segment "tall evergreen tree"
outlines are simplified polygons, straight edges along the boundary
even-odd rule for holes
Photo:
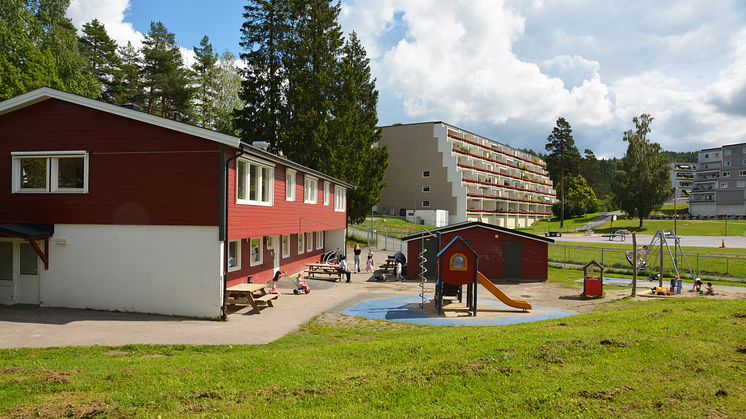
[[[329,123],[329,142],[331,163],[325,172],[358,186],[348,197],[348,216],[354,223],[363,220],[369,212],[371,207],[377,204],[381,190],[385,186],[384,177],[388,162],[389,153],[387,147],[381,148],[375,147],[381,136],[381,129],[377,127],[378,123],[377,110],[378,92],[375,87],[375,79],[371,79],[369,60],[355,32],[351,33],[350,38],[343,47],[341,60],[336,69],[336,82],[332,108],[333,119]]]
[[[210,129],[214,128],[216,113],[215,102],[217,94],[217,70],[218,54],[214,52],[212,44],[209,41],[209,37],[205,35],[202,39],[199,47],[194,46],[195,61],[192,65],[195,87],[194,105],[195,111],[195,122],[198,126]]]
[[[116,42],[109,37],[104,25],[95,18],[89,23],[84,23],[82,30],[83,34],[79,39],[79,48],[81,55],[87,60],[87,65],[86,72],[94,76],[98,80],[102,87],[102,99],[110,103],[114,103],[114,89],[115,80],[120,77],[119,70],[120,65]]]
[[[145,97],[140,77],[141,71],[139,54],[132,44],[128,41],[127,45],[118,48],[117,52],[119,67],[116,73],[116,76],[112,82],[112,88],[111,92],[112,98],[112,103],[118,104],[131,103],[144,107],[144,99]]]
[[[623,138],[628,144],[627,152],[620,162],[620,168],[617,172],[612,189],[621,209],[634,218],[640,218],[640,229],[643,225],[643,218],[662,205],[673,193],[673,189],[670,185],[670,178],[669,155],[661,153],[662,149],[658,143],[651,143],[647,138],[653,118],[647,114],[643,114],[639,117],[632,118],[636,129],[626,131]]]
[[[549,154],[546,156],[547,170],[555,186],[559,181],[561,190],[561,219],[560,228],[564,228],[564,209],[565,197],[564,178],[566,174],[571,174],[575,175],[580,174],[581,164],[582,159],[571,134],[572,130],[570,124],[561,116],[556,122],[556,126],[547,140],[548,142],[545,147]]]
[[[289,50],[290,28],[290,17],[289,0],[251,0],[244,8],[244,22],[241,29],[242,36],[240,45],[245,50],[239,56],[244,62],[243,79],[240,97],[243,102],[242,108],[236,114],[236,125],[244,142],[262,141],[268,143],[268,150],[275,153],[279,150],[278,145],[283,134],[282,129],[285,122],[283,118],[287,117],[286,107],[288,80],[287,67],[287,59],[291,54]]]
[[[599,164],[598,160],[591,149],[585,149],[582,164],[582,176],[587,180],[587,185],[593,189],[596,195],[598,195],[601,189],[602,183]]]
[[[189,120],[191,116],[191,101],[193,94],[190,84],[189,72],[184,65],[182,56],[178,46],[175,42],[175,35],[169,31],[161,22],[151,22],[150,29],[144,38],[142,52],[142,78],[145,89],[147,112],[165,117],[172,117],[182,120]]]

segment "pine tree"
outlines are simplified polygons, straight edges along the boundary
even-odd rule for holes
[[[643,228],[643,218],[662,205],[673,193],[673,189],[670,185],[670,176],[669,155],[661,153],[662,149],[658,143],[651,143],[647,138],[653,118],[647,114],[643,114],[639,117],[632,118],[636,129],[626,131],[623,138],[628,144],[627,152],[621,160],[613,185],[613,192],[622,210],[632,217],[641,219],[639,227]]]
[[[142,79],[145,90],[147,112],[165,117],[187,120],[191,119],[191,101],[194,92],[189,86],[191,82],[188,71],[185,67],[179,48],[175,42],[175,35],[169,31],[161,22],[151,22],[150,31],[144,36],[142,52]]]
[[[371,79],[369,60],[354,31],[342,49],[342,58],[336,69],[336,82],[332,110],[333,118],[329,124],[329,134],[330,154],[332,162],[326,169],[328,173],[358,187],[348,195],[348,216],[352,222],[362,221],[367,215],[372,207],[377,204],[382,188],[385,187],[384,177],[388,162],[389,153],[387,147],[381,148],[375,147],[381,136],[381,129],[377,127],[378,123],[377,111],[378,93],[375,87],[375,79]]]
[[[286,57],[290,55],[288,48],[290,35],[289,6],[287,0],[250,0],[243,15],[246,20],[241,27],[241,45],[245,52],[239,55],[244,62],[243,79],[240,97],[244,105],[236,114],[236,127],[240,130],[241,139],[250,144],[256,141],[267,142],[269,151],[278,153],[278,144],[283,136],[281,129],[284,124],[283,118],[287,116],[286,99],[288,80]]]
[[[192,65],[193,76],[195,83],[195,124],[204,128],[213,129],[216,117],[216,109],[215,104],[217,93],[217,70],[218,54],[214,52],[212,44],[209,41],[209,37],[205,35],[202,39],[199,47],[194,46],[195,61]]]
[[[139,53],[128,40],[127,46],[118,47],[117,52],[119,67],[116,71],[111,87],[112,103],[118,104],[131,103],[144,107],[144,100],[145,96],[140,78],[141,71]]]
[[[87,73],[93,75],[98,80],[102,87],[102,96],[103,100],[114,104],[114,88],[115,80],[120,77],[119,68],[121,64],[117,55],[117,45],[115,41],[109,37],[104,25],[95,18],[89,23],[85,23],[82,30],[84,35],[79,38],[79,49],[81,54],[86,60],[88,64],[86,70]]]
[[[582,159],[571,134],[572,130],[569,123],[561,116],[557,121],[552,133],[548,138],[548,142],[545,147],[548,152],[546,159],[547,169],[552,180],[555,186],[560,183],[561,192],[560,196],[562,208],[560,228],[564,228],[564,208],[565,198],[564,177],[568,174],[580,174],[581,161]]]
[[[585,149],[582,164],[582,175],[586,180],[588,186],[592,188],[597,196],[601,190],[602,182],[598,160],[591,149]]]

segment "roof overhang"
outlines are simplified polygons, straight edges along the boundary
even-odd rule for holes
[[[54,224],[39,224],[17,223],[0,223],[0,233],[26,240],[33,240],[48,239],[54,235]]]

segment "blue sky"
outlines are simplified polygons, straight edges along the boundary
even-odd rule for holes
[[[578,149],[590,148],[599,157],[622,157],[626,149],[622,132],[633,128],[632,118],[646,112],[655,118],[649,138],[672,151],[689,151],[746,141],[746,2],[739,0],[658,0],[654,2],[621,0],[343,0],[340,22],[345,33],[356,31],[368,53],[379,92],[379,124],[444,121],[480,135],[514,146],[542,151],[558,116],[569,120]],[[78,28],[95,17],[104,23],[110,35],[122,45],[129,41],[138,46],[151,21],[162,21],[188,54],[207,34],[216,50],[240,54],[240,28],[245,0],[222,0],[216,1],[72,0],[68,14]]]

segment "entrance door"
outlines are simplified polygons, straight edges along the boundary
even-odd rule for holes
[[[505,241],[504,260],[504,279],[521,279],[521,241]]]
[[[18,265],[19,269],[18,284],[18,297],[17,302],[24,304],[40,304],[39,257],[29,242],[18,242]]]

